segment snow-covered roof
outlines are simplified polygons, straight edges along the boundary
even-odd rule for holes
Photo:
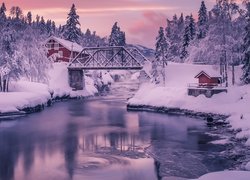
[[[203,70],[198,73],[198,74],[194,77],[197,78],[201,75],[203,74],[207,76],[209,78],[221,77],[221,74],[220,76],[219,72],[216,71],[211,69],[205,69],[207,70]]]
[[[80,45],[74,42],[73,42],[63,39],[53,36],[51,36],[46,42],[46,43],[50,40],[52,39],[56,41],[60,44],[66,48],[71,51],[80,52],[82,51],[83,47]]]

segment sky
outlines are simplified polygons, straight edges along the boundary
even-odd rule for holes
[[[201,0],[5,0],[6,7],[9,9],[13,6],[20,6],[25,15],[29,11],[31,11],[34,19],[37,14],[44,17],[46,19],[50,19],[55,21],[57,25],[66,23],[67,15],[73,3],[74,3],[77,9],[77,13],[80,17],[81,28],[84,33],[88,27],[91,31],[95,31],[100,37],[109,36],[112,26],[116,22],[126,34],[127,43],[140,44],[152,48],[154,48],[156,38],[160,26],[166,27],[166,19],[171,18],[175,14],[180,15],[182,11],[186,15],[193,13],[194,17],[196,17],[200,6]],[[215,0],[205,0],[208,9],[211,9]]]

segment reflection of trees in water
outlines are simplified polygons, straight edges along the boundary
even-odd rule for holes
[[[77,132],[78,134],[77,124],[72,123],[68,123],[66,127],[65,136],[63,140],[64,151],[64,155],[66,167],[67,170],[70,178],[72,179],[74,174],[74,169],[76,165],[76,156],[78,148],[78,139]]]
[[[14,171],[16,162],[17,162],[20,151],[18,147],[19,147],[19,144],[18,139],[16,135],[16,133],[12,132],[1,133],[0,136],[0,179],[3,180],[10,180],[14,179]]]
[[[26,137],[26,139],[23,143],[23,147],[22,151],[23,149],[24,162],[24,166],[25,174],[28,174],[29,173],[34,162],[34,147],[35,147],[32,141],[32,137]]]

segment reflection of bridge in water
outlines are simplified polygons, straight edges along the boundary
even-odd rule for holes
[[[128,48],[121,46],[113,46],[111,47],[88,47],[83,49],[70,63],[68,67],[69,75],[69,83],[72,88],[76,90],[82,90],[84,87],[84,70],[142,70],[144,63],[148,61],[146,57],[136,48]]]

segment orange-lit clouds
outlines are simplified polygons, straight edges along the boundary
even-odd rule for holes
[[[139,43],[150,47],[154,47],[156,35],[160,26],[166,26],[166,17],[172,17],[174,13],[180,14],[182,11],[184,14],[197,13],[201,0],[5,0],[6,5],[8,10],[12,6],[19,6],[23,9],[25,14],[29,11],[31,11],[34,19],[37,13],[38,14],[46,19],[51,19],[55,21],[57,25],[61,24],[65,24],[68,12],[73,2],[76,6],[78,15],[80,16],[81,29],[85,32],[88,27],[93,31],[95,30],[99,36],[108,36],[110,33],[112,25],[117,21],[122,30],[126,32],[126,38],[128,43]],[[204,0],[209,4],[211,4],[210,0]]]

